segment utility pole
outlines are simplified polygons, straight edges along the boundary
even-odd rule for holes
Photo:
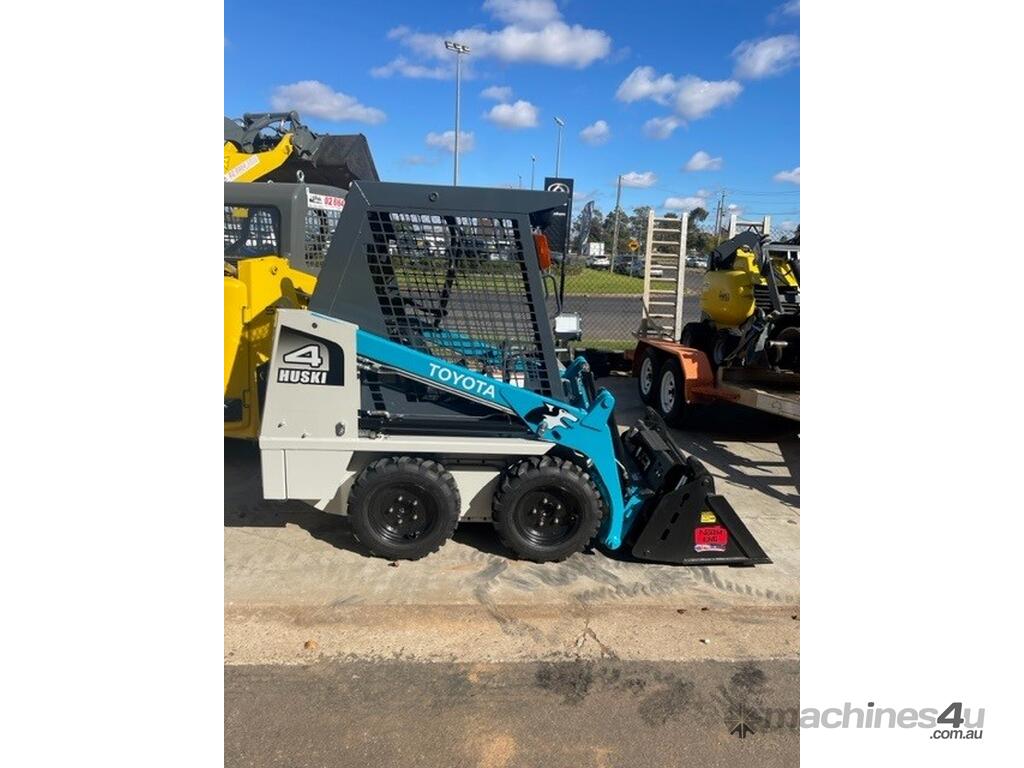
[[[610,261],[609,272],[614,271],[615,262],[617,254],[618,240],[619,237],[620,205],[622,186],[622,174],[618,176],[616,201],[614,212],[615,219],[614,220],[613,232],[612,251]]]
[[[521,189],[522,187],[522,174],[518,174],[518,188]]]
[[[716,246],[720,244],[721,235],[720,237],[725,197],[725,191],[723,188],[720,192],[720,196],[717,204],[715,222],[715,242]]]
[[[456,53],[457,66],[456,67],[456,91],[455,114],[454,151],[454,163],[453,186],[457,186],[459,178],[459,154],[460,120],[461,78],[461,59],[464,54],[468,54],[471,50],[468,46],[452,41],[445,41],[445,48]]]
[[[535,155],[531,155],[531,181],[530,188],[531,190],[535,189],[535,168],[537,159]]]

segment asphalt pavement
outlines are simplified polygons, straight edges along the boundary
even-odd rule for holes
[[[460,766],[487,768],[533,767],[544,768],[648,768],[686,765],[785,768],[799,765],[799,736],[794,713],[800,704],[797,661],[674,663],[626,663],[602,659],[560,662],[508,664],[332,662],[306,666],[227,667],[225,674],[226,766],[260,768],[304,768],[346,766],[402,768]]]

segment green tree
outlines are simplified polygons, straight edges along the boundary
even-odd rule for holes
[[[619,231],[618,248],[620,252],[626,252],[626,245],[630,237],[630,220],[620,206],[606,215],[603,225],[603,231],[604,241],[606,245],[606,253],[612,256],[612,243],[614,235],[615,221],[617,217],[619,221]]]
[[[687,226],[687,250],[705,254],[714,248],[714,236],[700,226],[708,217],[708,211],[700,206],[689,211]]]
[[[640,244],[641,252],[645,248],[646,240],[648,216],[651,209],[651,206],[642,206],[634,208],[633,214],[630,218],[630,237],[635,238]]]

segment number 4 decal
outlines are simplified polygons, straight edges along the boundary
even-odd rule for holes
[[[317,344],[309,344],[288,353],[283,356],[283,362],[295,365],[302,365],[314,368],[319,368],[323,365],[323,360],[320,353],[320,346]]]

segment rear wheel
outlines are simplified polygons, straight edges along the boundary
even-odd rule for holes
[[[559,458],[546,456],[530,458],[511,467],[503,477],[498,491],[493,498],[493,520],[495,528],[504,544],[521,558],[541,562],[562,560],[585,547],[596,534],[604,515],[605,506],[600,493],[591,477],[574,463]]]
[[[637,376],[639,393],[642,401],[648,405],[653,404],[655,396],[655,382],[660,362],[660,353],[654,348],[648,347],[642,352]]]
[[[680,343],[682,346],[698,350],[702,352],[710,358],[713,344],[714,331],[705,321],[700,322],[691,322],[684,325],[680,338]]]
[[[461,504],[457,486],[451,474],[440,463],[427,459],[404,456],[379,459],[366,467],[357,478],[349,495],[348,508],[349,516],[356,538],[374,554],[391,559],[418,559],[437,550],[453,533],[458,523]]]
[[[681,423],[686,409],[685,394],[685,381],[680,363],[676,358],[668,358],[662,366],[657,377],[654,407],[667,424],[675,427]]]
[[[782,330],[778,335],[777,339],[786,344],[780,355],[779,366],[784,369],[799,372],[799,327],[790,327]]]

